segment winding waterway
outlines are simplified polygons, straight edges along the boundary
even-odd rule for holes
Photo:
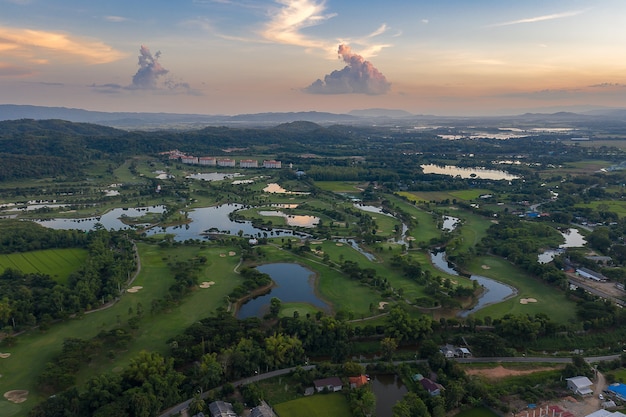
[[[492,279],[478,275],[471,275],[470,279],[479,283],[485,289],[478,299],[476,304],[471,308],[460,312],[456,315],[460,317],[465,317],[489,305],[501,302],[517,293],[516,289],[512,287]],[[434,266],[440,270],[451,275],[459,276],[459,273],[450,266],[445,258],[445,252],[439,252],[435,253],[431,252],[431,260]]]

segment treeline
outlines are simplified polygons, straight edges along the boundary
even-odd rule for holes
[[[101,229],[84,234],[85,239],[79,247],[86,247],[88,255],[83,265],[69,276],[67,285],[57,283],[49,275],[34,273],[28,274],[12,269],[5,269],[0,276],[0,327],[11,326],[16,329],[26,326],[41,325],[45,328],[54,320],[66,318],[73,314],[88,310],[112,300],[120,294],[121,287],[135,270],[134,248],[132,244],[121,232],[111,232]],[[61,244],[72,242],[72,233],[59,232]],[[54,238],[47,241],[50,245]]]
[[[24,252],[55,248],[61,248],[84,247],[89,238],[89,234],[78,230],[58,230],[46,228],[32,222],[27,222],[12,220],[6,220],[0,223],[0,253],[9,253]]]

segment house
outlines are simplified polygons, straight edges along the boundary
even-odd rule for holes
[[[460,347],[455,350],[456,356],[463,358],[471,357],[472,355],[471,351],[468,349],[464,347]]]
[[[222,401],[214,401],[208,405],[208,407],[211,417],[239,417],[234,411],[231,403],[226,402]]]
[[[350,388],[358,388],[367,384],[369,380],[369,378],[365,375],[361,374],[361,375],[354,377],[349,377],[349,380]]]
[[[251,409],[250,412],[250,417],[276,417],[276,415],[272,409],[265,401],[261,401],[261,402],[258,406]]]
[[[587,377],[583,376],[576,376],[578,377],[566,378],[567,383],[567,387],[576,394],[583,395],[581,396],[594,394],[592,389],[593,383]]]
[[[440,395],[441,391],[444,389],[442,385],[439,384],[434,382],[430,379],[424,377],[419,381],[423,388],[424,388],[428,391],[431,396],[435,396]]]
[[[454,358],[455,356],[455,351],[454,346],[450,345],[446,345],[440,348],[440,352],[447,358]]]
[[[585,416],[586,417],[626,417],[622,412],[616,411],[612,412],[605,409],[601,409]]]
[[[343,387],[341,379],[337,377],[331,377],[329,378],[319,379],[314,381],[314,385],[317,392],[321,392],[325,389],[332,392],[336,392],[341,391]]]

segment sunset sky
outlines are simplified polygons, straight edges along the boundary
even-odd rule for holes
[[[626,107],[626,13],[623,0],[536,0],[512,1],[490,0],[389,1],[353,0],[109,0],[100,2],[80,0],[0,0],[0,104],[25,104],[82,108],[89,110],[221,114],[298,111],[347,112],[354,109],[375,108],[401,109],[417,114],[458,115],[515,114],[528,111],[547,112],[595,106]]]

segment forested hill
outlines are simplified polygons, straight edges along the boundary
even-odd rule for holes
[[[358,137],[354,137],[354,128],[346,126],[323,127],[312,122],[290,122],[270,128],[239,128],[211,127],[190,131],[159,131],[155,132],[137,131],[130,132],[99,125],[58,120],[39,120],[24,119],[0,122],[0,180],[66,175],[82,175],[81,167],[90,161],[103,159],[119,161],[133,155],[150,154],[176,149],[189,153],[218,156],[226,155],[225,148],[245,148],[247,154],[262,152],[272,154],[284,152],[311,152],[333,154],[333,148],[358,146]]]

